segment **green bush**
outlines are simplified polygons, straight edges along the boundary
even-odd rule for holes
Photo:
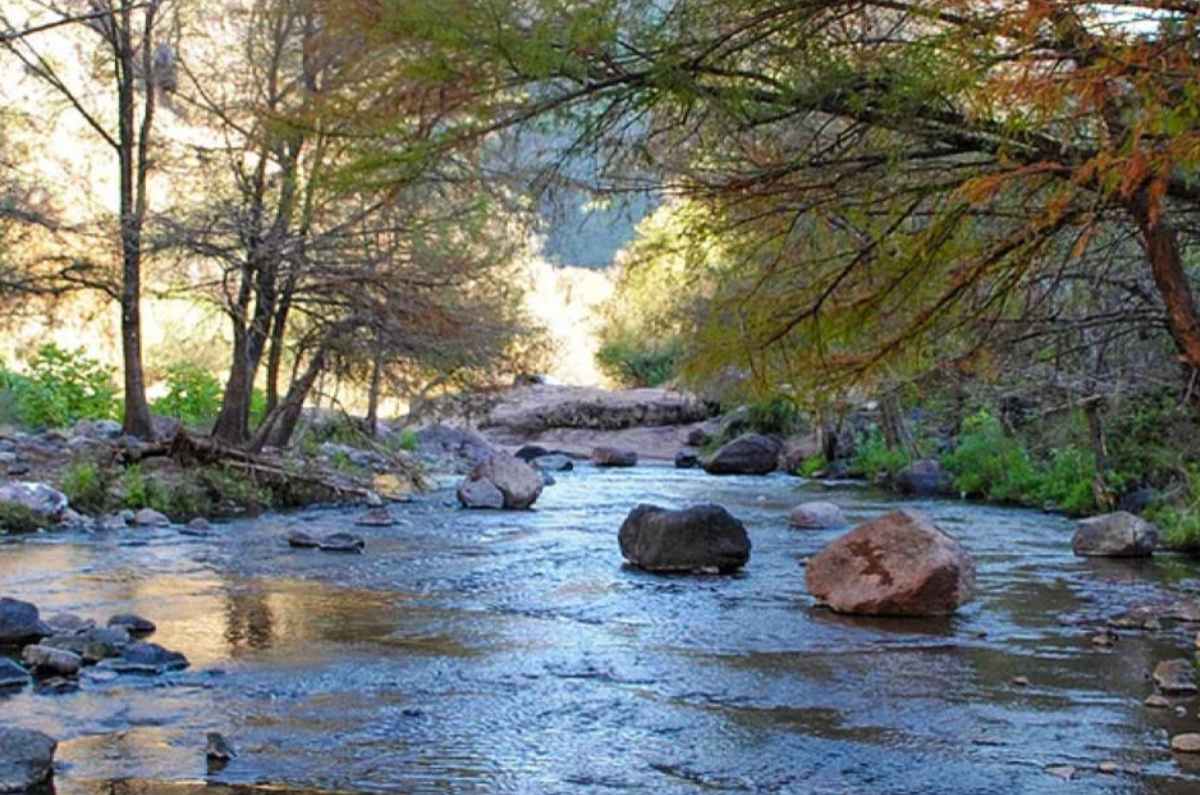
[[[0,503],[0,533],[19,534],[36,532],[47,524],[45,519],[23,505],[12,503]]]
[[[784,397],[776,397],[748,405],[747,426],[756,433],[771,435],[788,435],[802,431],[806,425],[804,414],[791,399]]]
[[[804,459],[804,460],[795,472],[801,476],[810,478],[815,476],[824,470],[827,463],[824,455],[819,454]]]
[[[1047,464],[1039,470],[1036,497],[1041,504],[1050,503],[1066,513],[1074,515],[1085,515],[1097,511],[1094,486],[1097,475],[1095,455],[1092,451],[1074,447],[1054,449]]]
[[[127,468],[121,476],[121,489],[124,507],[134,510],[149,508],[165,514],[169,512],[171,508],[169,490],[165,488],[163,484],[155,478],[146,476],[138,465],[134,465]]]
[[[216,417],[220,409],[222,397],[222,386],[216,377],[200,366],[180,361],[167,368],[166,375],[167,393],[152,404],[152,410],[158,414],[179,419],[185,425],[195,427],[211,423]]]
[[[95,463],[83,461],[75,461],[63,473],[61,484],[62,491],[68,498],[72,507],[81,512],[98,515],[108,509],[110,504],[108,475]]]
[[[910,458],[903,450],[889,449],[879,428],[873,428],[867,432],[859,435],[855,448],[855,455],[851,464],[851,470],[871,480],[875,480],[881,476],[894,476],[911,463]]]
[[[998,420],[984,409],[965,420],[955,449],[943,458],[943,464],[954,477],[955,488],[964,494],[1000,502],[1029,503],[1035,498],[1038,485],[1038,477],[1033,461],[1023,444],[1006,433]]]
[[[1146,518],[1158,525],[1163,535],[1163,541],[1168,547],[1192,553],[1200,552],[1200,466],[1193,465],[1186,468],[1186,476],[1183,492],[1174,503],[1154,505],[1146,514]]]
[[[6,375],[5,387],[13,396],[17,414],[23,423],[30,426],[59,428],[69,426],[81,419],[111,419],[118,415],[118,392],[113,380],[113,371],[87,355],[82,349],[65,350],[52,343],[41,347],[28,361],[28,374],[23,376]]]
[[[675,377],[682,355],[682,346],[677,339],[664,340],[642,339],[632,334],[623,333],[613,338],[604,340],[595,356],[598,367],[612,381],[624,387],[635,388],[659,386]]]

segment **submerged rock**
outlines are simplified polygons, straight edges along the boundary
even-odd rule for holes
[[[636,466],[638,462],[638,455],[636,451],[608,446],[600,446],[593,449],[591,459],[597,467],[625,468]]]
[[[1079,556],[1144,557],[1152,555],[1158,540],[1158,531],[1154,525],[1130,513],[1117,512],[1087,519],[1079,522],[1072,543],[1074,553]]]
[[[650,505],[638,505],[626,518],[619,531],[620,550],[627,561],[643,569],[660,572],[689,572],[700,571],[731,572],[745,565],[750,557],[751,543],[743,524],[721,507],[709,504],[673,511]]]
[[[63,676],[68,677],[77,675],[83,666],[83,662],[81,656],[70,651],[38,644],[25,647],[22,653],[22,660],[36,676]]]
[[[807,529],[828,529],[842,526],[846,524],[846,519],[840,507],[833,503],[821,501],[802,503],[789,513],[789,523],[795,527]]]
[[[219,733],[211,732],[206,735],[206,749],[205,754],[207,759],[218,762],[227,762],[237,757],[237,752],[225,737]]]
[[[167,671],[180,670],[189,667],[189,660],[181,653],[168,650],[157,644],[144,642],[133,644],[124,649],[120,657],[103,660],[98,667],[122,673],[138,673],[159,674]]]
[[[23,667],[7,657],[0,657],[0,689],[5,689],[17,687],[22,687],[29,683],[30,679],[30,673]]]
[[[486,481],[502,494],[502,508],[512,510],[522,510],[530,508],[541,494],[544,484],[541,476],[532,466],[506,453],[498,452],[476,466],[459,487],[457,496],[465,507],[490,507],[477,504],[476,491],[470,485],[480,481]]]
[[[806,569],[806,585],[811,594],[837,612],[871,615],[921,616],[950,614],[975,596],[975,564],[957,541],[940,530],[924,514],[901,509],[864,524],[831,543],[808,561]]]
[[[752,433],[743,435],[720,447],[715,454],[704,463],[704,470],[710,474],[719,475],[752,474],[756,475],[769,474],[777,469],[782,446],[780,442],[770,437]]]
[[[895,476],[895,484],[898,491],[902,494],[921,497],[942,496],[951,496],[955,494],[952,476],[945,470],[940,462],[934,459],[922,459],[914,462]]]
[[[154,622],[135,614],[118,614],[111,617],[107,622],[107,626],[111,628],[119,627],[124,629],[132,635],[147,635],[156,631],[157,627]]]
[[[356,519],[355,524],[360,526],[379,527],[392,527],[395,523],[395,519],[389,510],[383,507],[379,507],[367,511]]]
[[[53,761],[57,743],[54,739],[40,732],[8,727],[0,729],[0,793],[21,793],[47,782],[51,776]]]
[[[320,546],[320,541],[311,535],[303,531],[296,530],[289,533],[286,539],[289,546],[295,548],[316,548]]]
[[[574,463],[568,456],[557,453],[553,453],[545,455],[539,456],[528,462],[537,469],[544,471],[560,472],[567,471],[572,471],[574,468]]]
[[[52,627],[40,620],[38,608],[30,603],[5,597],[0,599],[0,646],[17,646],[36,641],[53,633]]]
[[[1198,690],[1195,678],[1195,668],[1192,662],[1187,659],[1165,660],[1157,664],[1153,672],[1153,680],[1157,688],[1164,694],[1195,694]]]
[[[365,548],[366,544],[364,538],[348,533],[340,532],[323,537],[319,544],[319,550],[331,552],[361,553]]]

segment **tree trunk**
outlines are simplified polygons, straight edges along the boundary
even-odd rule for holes
[[[305,371],[299,378],[294,380],[284,400],[270,412],[256,433],[250,445],[251,450],[257,452],[267,445],[278,447],[286,447],[289,443],[301,416],[305,401],[313,385],[324,369],[325,349],[321,347],[311,359]]]
[[[234,343],[229,375],[227,380],[219,413],[211,433],[213,438],[231,445],[241,445],[248,440],[248,425],[249,407],[252,385],[246,335],[245,331],[235,322],[234,335]]]
[[[121,331],[125,390],[123,431],[127,434],[144,439],[151,439],[154,435],[152,419],[145,391],[145,382],[142,359],[140,316],[140,270],[136,265],[131,268],[126,267],[121,302]]]
[[[1143,188],[1136,196],[1130,209],[1142,235],[1153,278],[1167,311],[1168,326],[1181,360],[1191,370],[1200,369],[1200,322],[1191,288],[1183,264],[1176,230],[1163,220],[1160,206],[1158,213],[1152,206],[1147,187]]]
[[[382,354],[377,353],[373,363],[368,399],[368,409],[366,419],[366,433],[371,439],[378,436],[378,412],[382,380]]]

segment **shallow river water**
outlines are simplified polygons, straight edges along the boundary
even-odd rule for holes
[[[1126,631],[1112,651],[1091,644],[1094,627],[1135,604],[1164,602],[1200,588],[1200,564],[1166,555],[1147,562],[1081,560],[1070,554],[1071,522],[1039,513],[944,501],[900,502],[853,485],[825,486],[783,476],[719,478],[657,466],[606,471],[583,466],[546,490],[533,513],[461,512],[445,490],[393,508],[401,523],[385,529],[350,527],[359,510],[319,510],[222,525],[208,538],[192,538],[170,529],[95,535],[48,535],[0,546],[0,593],[95,618],[133,610],[159,623],[153,641],[188,654],[192,668],[166,677],[84,681],[80,691],[67,695],[0,694],[0,720],[58,736],[57,793],[223,793],[262,783],[300,791],[435,792],[1065,792],[1183,793],[1200,791],[1200,766],[1169,752],[1169,735],[1200,729],[1196,700],[1179,700],[1187,714],[1144,707],[1156,661],[1191,655],[1196,628],[1170,624],[1158,632]],[[839,502],[856,523],[902,504],[924,510],[965,545],[979,564],[980,598],[951,620],[854,620],[817,608],[805,591],[803,561],[840,532],[789,529],[787,510],[813,497]],[[640,501],[675,507],[706,501],[721,503],[747,524],[754,548],[748,568],[733,577],[660,577],[623,567],[615,535],[624,515]],[[368,539],[364,556],[290,550],[281,539],[293,526],[317,533],[348,529]],[[229,736],[241,755],[221,770],[207,769],[203,748],[208,730]],[[1096,771],[1102,760],[1130,769],[1115,776]],[[1063,781],[1061,767],[1076,768],[1072,781]]]

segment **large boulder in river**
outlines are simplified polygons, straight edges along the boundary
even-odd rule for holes
[[[458,498],[465,507],[492,507],[488,505],[474,504],[473,493],[484,487],[472,486],[479,481],[489,482],[502,497],[502,509],[521,510],[530,508],[541,494],[544,484],[542,476],[530,465],[504,452],[496,452],[476,466],[458,488]]]
[[[750,433],[739,437],[719,448],[703,465],[707,473],[716,475],[749,474],[759,475],[773,472],[777,468],[782,447],[781,443],[771,437]]]
[[[52,628],[42,621],[37,607],[30,603],[5,597],[0,599],[0,646],[17,646],[36,641],[53,633]]]
[[[731,572],[745,565],[750,557],[751,543],[743,524],[718,505],[707,504],[676,511],[643,504],[633,509],[619,529],[620,550],[627,561],[640,568],[658,572],[687,572],[700,571]]]
[[[1152,555],[1158,540],[1158,531],[1154,525],[1130,513],[1116,512],[1079,521],[1072,543],[1074,553],[1079,556],[1122,557],[1144,557]]]
[[[834,541],[807,561],[806,584],[810,594],[837,612],[868,615],[921,616],[949,614],[973,598],[975,587],[975,565],[968,553],[952,538],[941,531],[922,513],[901,509],[866,523]]]
[[[940,462],[934,459],[923,459],[915,461],[895,476],[896,489],[902,494],[921,497],[950,496],[954,495],[953,476],[942,467]]]
[[[600,446],[593,449],[591,458],[595,466],[609,468],[623,468],[636,466],[638,459],[638,455],[636,451],[608,446]]]
[[[846,519],[840,507],[833,503],[822,501],[801,503],[789,513],[789,523],[794,527],[806,529],[827,529],[846,525]]]
[[[57,741],[40,732],[3,726],[0,730],[0,793],[23,793],[45,783],[50,778]]]
[[[694,448],[686,447],[679,450],[674,457],[674,467],[678,469],[692,469],[701,467],[701,460],[697,451]]]
[[[62,493],[43,483],[17,481],[0,485],[0,502],[16,505],[50,522],[56,522],[62,518],[69,505],[68,498]]]

